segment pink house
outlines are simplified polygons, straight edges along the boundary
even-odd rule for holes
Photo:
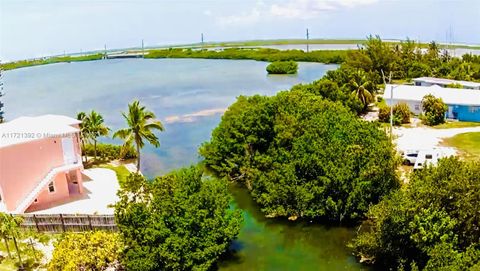
[[[83,166],[81,158],[81,151],[79,137],[79,121],[69,117],[57,115],[45,115],[37,117],[21,117],[0,125],[0,210],[11,213],[22,213],[30,209],[37,209],[46,208],[56,203],[65,201],[83,192],[82,175]]]

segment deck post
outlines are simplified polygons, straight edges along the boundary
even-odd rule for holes
[[[65,226],[63,216],[64,215],[60,214],[60,217],[62,225],[63,232],[67,231],[65,230]]]
[[[38,233],[39,232],[40,232],[38,223],[37,218],[35,214],[33,214],[33,219]]]
[[[89,224],[90,230],[93,230],[92,223],[91,224],[91,219],[90,215],[87,215],[88,220]]]

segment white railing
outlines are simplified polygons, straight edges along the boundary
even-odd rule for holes
[[[81,167],[81,163],[78,163],[74,164],[70,164],[64,165],[54,168],[48,172],[48,173],[35,187],[21,202],[17,207],[13,213],[18,214],[23,213],[32,203],[44,187],[46,187],[58,173],[63,172],[77,168]]]
[[[7,211],[5,204],[2,202],[0,202],[0,212],[6,213]]]

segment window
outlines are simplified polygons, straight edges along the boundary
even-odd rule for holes
[[[428,154],[424,157],[427,159],[432,159],[433,158],[432,154]]]
[[[415,107],[414,107],[416,111],[420,110],[420,105],[419,104],[415,104]]]
[[[49,192],[51,193],[55,192],[55,189],[54,182],[50,182],[52,183],[49,183],[48,188]]]
[[[476,106],[470,106],[469,108],[469,112],[472,113],[477,113],[475,112],[480,111],[480,107]]]

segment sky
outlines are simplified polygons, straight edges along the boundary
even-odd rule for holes
[[[204,33],[205,41],[230,41],[260,39],[304,38],[306,28],[309,28],[311,38],[319,38],[362,39],[371,34],[380,36],[385,39],[404,39],[408,37],[415,40],[445,42],[447,35],[449,40],[458,43],[480,44],[480,0],[218,0],[50,0],[0,0],[0,61],[6,61],[102,49],[105,45],[110,48],[140,47],[142,38],[147,46],[200,42],[201,33]]]

